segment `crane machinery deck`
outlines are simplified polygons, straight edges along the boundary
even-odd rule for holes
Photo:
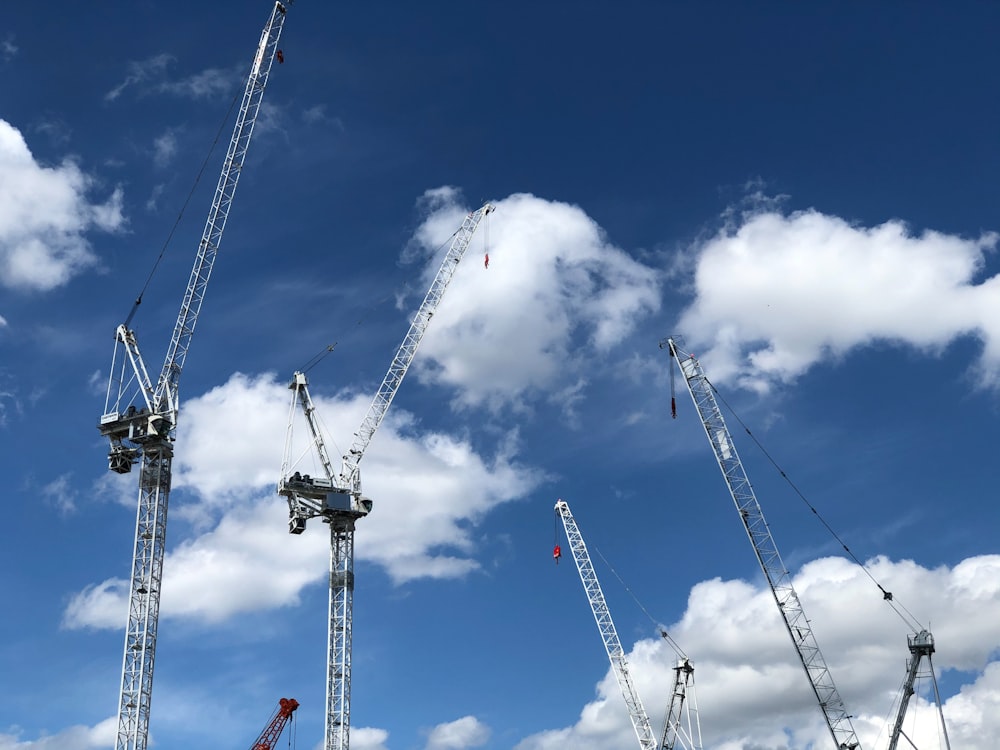
[[[494,209],[489,202],[465,217],[403,339],[349,450],[343,455],[341,471],[336,474],[326,448],[304,372],[296,372],[289,386],[293,392],[280,479],[277,488],[278,494],[286,498],[289,506],[289,533],[302,534],[308,520],[319,517],[330,526],[331,538],[326,720],[324,750],[347,750],[349,745],[351,664],[353,630],[354,552],[355,523],[372,511],[372,501],[362,495],[359,465],[372,439],[387,413],[432,318],[478,226]],[[303,412],[324,476],[314,477],[293,470],[292,451],[292,428],[297,404]]]
[[[609,660],[621,692],[641,750],[673,750],[678,742],[684,750],[702,750],[700,722],[695,701],[688,701],[688,692],[694,695],[693,664],[683,655],[675,669],[675,677],[660,742],[656,741],[649,718],[631,678],[627,659],[616,630],[583,536],[567,502],[560,498],[554,507],[562,522],[571,551]],[[553,555],[558,559],[562,551],[557,547]],[[661,630],[661,637],[672,643],[666,633]]]
[[[286,5],[276,1],[255,51],[232,136],[162,369],[154,385],[141,355],[134,331],[129,326],[141,295],[128,318],[116,331],[116,340],[104,412],[98,426],[101,434],[109,439],[109,470],[121,474],[130,472],[134,463],[141,462],[134,550],[129,590],[129,605],[117,723],[116,750],[146,750],[148,739],[152,688],[172,460],[179,407],[179,383],[249,145],[285,19]]]

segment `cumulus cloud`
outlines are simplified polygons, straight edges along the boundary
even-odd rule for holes
[[[421,359],[414,365],[423,381],[456,387],[460,406],[485,405],[493,409],[506,404],[523,405],[526,396],[554,389],[570,397],[594,356],[606,356],[645,317],[660,309],[658,274],[610,243],[601,229],[580,207],[518,193],[495,203],[496,210],[476,232],[466,258],[457,270],[421,346]],[[425,258],[436,250],[439,257],[429,263],[421,288],[425,288],[468,210],[458,205],[455,191],[442,187],[425,195],[429,216],[416,232],[410,252]],[[484,241],[489,234],[489,268],[484,268]]]
[[[96,260],[84,235],[88,230],[115,231],[123,225],[121,189],[116,189],[104,203],[91,203],[87,197],[94,183],[76,164],[68,160],[56,167],[45,167],[35,161],[20,131],[0,119],[0,283],[9,288],[46,291],[62,285],[75,275],[94,264]]]
[[[79,725],[70,727],[52,735],[44,735],[33,740],[23,739],[22,734],[16,727],[0,733],[0,750],[102,750],[113,747],[117,731],[117,717],[110,717],[93,727]]]
[[[303,535],[293,536],[287,533],[287,504],[275,494],[287,428],[291,391],[270,374],[252,378],[237,373],[226,383],[185,404],[177,442],[173,490],[188,490],[195,501],[172,506],[172,518],[191,522],[196,533],[169,550],[165,560],[161,615],[219,622],[237,613],[295,604],[304,586],[323,579],[328,571],[329,531],[317,519]],[[365,541],[356,548],[356,560],[380,565],[397,584],[420,578],[456,578],[478,569],[471,536],[477,523],[497,505],[523,497],[541,481],[544,473],[516,462],[516,439],[509,435],[489,458],[478,454],[463,437],[421,430],[410,415],[396,407],[375,437],[361,467],[365,491],[375,502],[375,510],[357,526]],[[128,582],[111,578],[76,593],[64,613],[65,627],[120,628],[126,609]],[[331,434],[340,435],[345,447],[366,413],[371,399],[350,392],[326,396],[313,392],[313,399]],[[310,461],[304,422],[294,432],[292,455]],[[335,460],[341,453],[328,435],[327,447]],[[321,476],[322,469],[303,463],[302,471]]]
[[[828,745],[830,736],[766,585],[714,578],[693,587],[682,619],[667,629],[695,663],[698,706],[706,750],[743,750],[748,747],[800,750]],[[936,670],[966,679],[959,692],[946,699],[944,710],[951,740],[973,750],[987,750],[1000,733],[1000,713],[990,707],[1000,706],[1000,663],[995,661],[1000,637],[994,625],[1000,615],[1000,554],[968,558],[954,567],[925,568],[912,562],[877,558],[867,563],[870,572],[913,612],[933,613]],[[908,653],[905,627],[861,569],[842,558],[823,558],[805,565],[793,580],[863,747],[875,747],[886,739],[886,720],[901,685]],[[614,676],[610,670],[597,686],[597,699],[583,707],[577,724],[527,737],[517,750],[541,750],[569,746],[598,750],[627,746],[635,737]],[[632,676],[654,724],[654,734],[671,691],[676,655],[661,638],[637,641],[628,657]],[[907,732],[919,747],[937,747],[937,729],[926,679],[907,716]],[[600,659],[600,642],[595,633],[594,660]]]
[[[428,741],[425,750],[466,750],[484,745],[490,737],[490,731],[488,727],[473,716],[466,716],[457,720],[437,725],[428,734]]]
[[[360,727],[351,727],[350,734],[350,746],[356,750],[387,750],[386,744],[389,734],[386,730],[374,728]],[[324,750],[324,744],[322,741],[316,746],[316,750]]]
[[[905,344],[936,353],[960,336],[974,336],[984,346],[976,374],[983,385],[1000,385],[1000,274],[980,280],[988,253],[993,252],[998,237],[991,232],[971,239],[932,231],[913,234],[903,222],[893,220],[874,227],[859,226],[815,210],[784,214],[771,208],[747,214],[694,249],[694,299],[681,316],[677,330],[685,336],[689,348],[696,346],[715,382],[734,381],[761,391],[778,382],[791,382],[819,361],[839,358],[854,349],[878,341]]]

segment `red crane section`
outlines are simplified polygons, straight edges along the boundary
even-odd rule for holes
[[[262,732],[249,750],[273,750],[284,728],[292,714],[299,706],[298,700],[293,699],[281,698],[276,712],[268,725]]]

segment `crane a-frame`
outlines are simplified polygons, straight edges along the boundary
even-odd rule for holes
[[[296,372],[288,388],[293,390],[283,462],[277,492],[289,501],[289,533],[302,534],[309,519],[319,517],[330,526],[331,540],[326,722],[324,750],[347,750],[349,746],[352,621],[354,578],[353,564],[355,522],[372,511],[372,501],[362,495],[359,465],[375,433],[382,422],[414,357],[420,342],[480,222],[493,211],[493,205],[488,203],[466,216],[456,234],[385,376],[348,452],[343,456],[340,474],[336,475],[324,442],[304,373]],[[323,468],[324,477],[312,477],[293,470],[292,433],[296,405],[301,407],[310,431],[311,439]]]
[[[761,568],[767,580],[785,625],[822,711],[837,750],[853,750],[859,747],[859,742],[842,700],[823,657],[788,572],[781,559],[776,545],[714,396],[713,390],[699,362],[693,355],[681,351],[672,337],[660,343],[678,363],[694,404]]]
[[[573,557],[612,668],[614,672],[639,743],[640,750],[673,750],[678,742],[684,750],[701,750],[701,733],[696,707],[686,700],[689,688],[693,692],[693,664],[684,656],[675,669],[675,679],[661,740],[658,744],[653,733],[649,718],[630,676],[627,659],[616,630],[586,544],[567,502],[560,499],[555,506],[555,511],[561,519]],[[667,634],[661,630],[661,635],[669,641]]]
[[[146,750],[151,698],[173,447],[179,407],[178,386],[247,151],[285,19],[286,6],[276,1],[258,44],[247,79],[233,134],[163,365],[155,384],[151,380],[130,324],[132,315],[116,329],[116,342],[104,412],[99,423],[100,432],[110,440],[109,470],[119,473],[130,473],[133,464],[141,460],[137,517],[119,706],[116,750]]]

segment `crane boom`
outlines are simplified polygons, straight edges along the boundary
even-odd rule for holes
[[[128,321],[118,327],[106,402],[98,429],[110,440],[109,470],[127,474],[141,455],[136,528],[118,717],[117,750],[146,750],[152,687],[173,447],[179,406],[178,385],[235,191],[285,18],[285,5],[276,1],[254,56],[234,131],[161,373],[154,388]],[[119,345],[125,350],[117,368]],[[137,409],[133,402],[141,396],[142,407]]]
[[[385,416],[394,397],[413,359],[424,334],[479,224],[494,208],[489,202],[466,216],[440,266],[377,392],[368,412],[354,438],[353,444],[343,458],[341,478],[343,486],[354,487],[358,481],[358,466],[371,440]]]
[[[295,710],[299,707],[299,703],[294,699],[281,698],[277,710],[267,725],[255,741],[249,750],[273,750],[285,727]]]
[[[567,503],[560,499],[554,507],[561,518],[573,556],[611,665],[616,677],[640,746],[640,750],[656,750],[657,744],[648,716],[630,677],[627,661],[582,535]]]
[[[382,422],[451,279],[481,221],[494,209],[488,202],[466,216],[424,298],[355,437],[351,448],[343,457],[341,474],[335,476],[324,442],[304,373],[296,371],[289,388],[294,391],[282,466],[277,492],[289,501],[289,533],[302,534],[309,518],[322,517],[330,526],[331,538],[326,720],[324,750],[349,750],[351,660],[353,632],[354,548],[355,522],[372,511],[372,501],[361,494],[359,465],[375,433]],[[308,423],[313,445],[323,466],[325,479],[292,472],[292,427],[296,403],[300,406]]]
[[[853,750],[860,746],[849,716],[822,655],[789,574],[783,563],[717,403],[711,386],[699,362],[693,355],[681,352],[672,337],[660,343],[661,348],[667,348],[678,363],[696,409],[762,570],[767,580],[781,615],[823,714],[836,747],[840,750]]]

